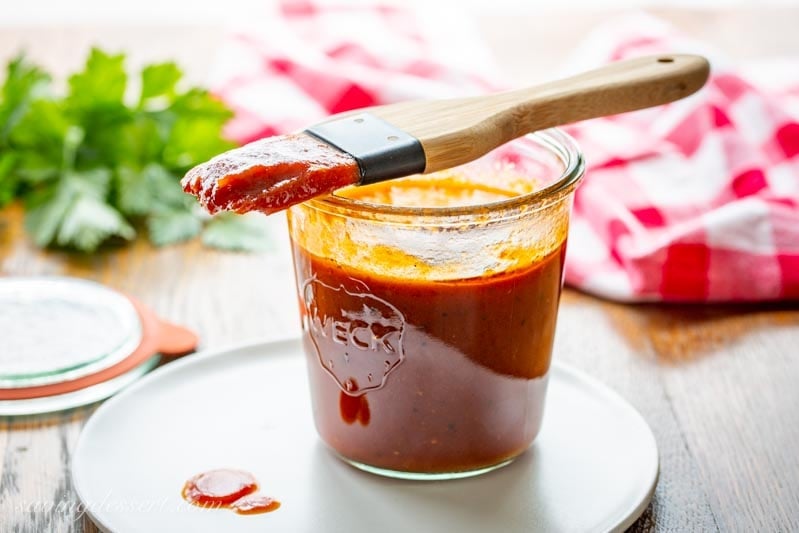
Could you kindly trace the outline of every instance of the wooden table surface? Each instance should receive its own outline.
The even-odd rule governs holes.
[[[584,370],[615,389],[641,412],[653,429],[660,451],[661,473],[654,500],[632,531],[799,531],[799,305],[702,306],[620,305],[568,290],[563,297],[556,341],[556,357]],[[67,274],[96,280],[137,296],[163,317],[200,331],[203,347],[217,347],[252,340],[272,339],[300,332],[296,315],[285,311],[296,306],[283,218],[272,218],[273,250],[262,254],[229,254],[202,249],[197,242],[156,250],[144,242],[87,257],[35,250],[23,233],[18,206],[0,212],[0,273],[7,275]],[[59,414],[0,421],[0,532],[97,531],[78,508],[68,473],[70,455],[82,426],[96,405]],[[163,26],[96,28],[0,28],[0,59],[4,60],[22,47],[55,72],[64,73],[79,66],[90,43],[131,50],[134,63],[173,56],[189,68],[192,79],[201,80],[222,28]],[[546,76],[570,50],[573,41],[608,14],[546,14],[535,16],[485,15],[479,25],[502,65],[520,81],[529,81]],[[738,59],[799,52],[798,9],[711,12],[668,10],[657,12],[693,35],[708,40]]]

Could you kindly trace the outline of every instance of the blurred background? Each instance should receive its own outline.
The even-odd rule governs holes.
[[[409,0],[384,1],[425,11],[454,10],[465,14],[474,21],[493,52],[501,68],[519,82],[534,81],[548,76],[591,28],[624,12],[642,10],[673,23],[690,35],[717,45],[737,60],[797,53],[793,34],[797,25],[796,0],[563,0],[546,2],[534,0]],[[16,3],[0,17],[0,59],[22,48],[28,50],[31,58],[41,62],[55,73],[67,73],[82,65],[88,45],[95,42],[111,49],[136,43],[130,52],[131,65],[154,58],[169,57],[186,66],[191,80],[201,81],[216,45],[223,34],[222,29],[258,14],[269,1],[227,0],[216,2],[195,2],[188,0],[140,0],[133,2],[31,0]],[[371,0],[352,0],[348,2],[321,0],[316,5],[369,5]],[[768,27],[768,39],[758,39],[757,46],[751,46],[752,29]]]
[[[15,6],[11,13],[4,13],[2,24],[35,23],[113,21],[142,22],[152,23],[158,19],[162,22],[176,21],[187,22],[217,22],[233,13],[256,9],[265,2],[254,0],[231,0],[223,2],[208,2],[200,3],[187,0],[173,0],[169,1],[145,0],[134,2],[105,2],[101,0],[77,0],[67,3],[54,0],[32,0]],[[736,7],[749,7],[788,6],[797,4],[794,0],[614,0],[560,0],[556,2],[546,2],[535,0],[463,0],[452,3],[462,9],[482,13],[496,13],[504,11],[551,12],[572,12],[577,9],[593,11],[609,9],[652,8],[664,7],[698,9],[712,9]],[[442,0],[412,0],[408,1],[392,0],[394,4],[406,6],[415,4],[429,6]],[[315,4],[342,4],[340,0],[322,0]],[[350,0],[347,4],[370,4],[369,0]]]
[[[795,0],[395,0],[417,15],[403,32],[371,32],[350,71],[312,52],[330,26],[315,28],[295,19],[298,38],[286,39],[279,33],[286,19],[274,15],[277,2],[245,0],[5,0],[0,11],[0,61],[4,65],[24,50],[28,60],[51,75],[59,106],[41,106],[57,118],[70,74],[83,71],[92,45],[124,56],[129,85],[123,80],[114,105],[134,130],[149,104],[187,96],[174,85],[182,70],[181,86],[200,85],[222,98],[230,113],[206,93],[192,101],[212,114],[201,148],[195,142],[194,107],[184,114],[184,129],[163,142],[156,162],[139,158],[133,177],[147,198],[126,205],[119,194],[130,154],[115,145],[120,161],[101,161],[106,182],[97,185],[92,150],[76,151],[80,144],[107,149],[102,99],[119,57],[94,57],[101,66],[74,83],[77,96],[65,104],[85,138],[64,126],[50,145],[57,170],[50,175],[49,192],[63,190],[73,180],[96,187],[80,197],[93,208],[57,214],[64,235],[99,237],[76,253],[74,240],[58,247],[53,223],[33,231],[27,195],[45,181],[34,171],[4,190],[3,151],[7,127],[0,119],[0,277],[59,275],[92,280],[137,298],[161,317],[198,332],[201,349],[298,335],[295,292],[284,217],[256,217],[266,228],[265,247],[257,230],[221,220],[209,238],[207,218],[182,196],[177,182],[187,169],[221,151],[220,129],[234,111],[239,130],[228,137],[237,143],[310,123],[332,107],[311,98],[355,72],[380,98],[521,86],[631,55],[675,51],[707,54],[720,77],[701,93],[667,108],[618,119],[598,119],[576,133],[593,166],[581,188],[568,248],[572,266],[558,319],[557,358],[583,369],[614,388],[642,413],[654,430],[661,453],[660,481],[653,502],[632,531],[791,531],[799,529],[799,471],[795,451],[799,436],[799,358],[799,237],[799,2]],[[69,474],[70,455],[92,406],[40,418],[0,419],[0,531],[97,531],[87,516],[77,512]],[[27,162],[38,165],[40,134],[50,123],[35,114],[14,139]],[[380,68],[363,68],[395,54],[403,56],[392,73],[401,78],[417,58],[439,76],[408,75],[402,84],[387,83]],[[152,62],[173,62],[159,67],[163,76],[148,102],[138,96],[139,69]],[[286,1],[297,11],[331,5],[373,5],[369,2]],[[0,94],[0,118],[12,123],[19,101]],[[62,169],[66,153],[86,157],[85,168]],[[282,65],[297,58],[296,86],[274,64]],[[409,36],[418,25],[430,48],[415,48]],[[589,279],[597,261],[610,270],[603,279]],[[176,139],[190,158],[168,157]],[[316,67],[324,83],[310,83],[302,76]],[[260,67],[270,88],[250,83]],[[231,240],[254,253],[230,252]],[[50,505],[47,512],[27,512],[32,504]],[[124,225],[109,207],[121,211],[132,224]],[[344,47],[324,50],[338,61]],[[297,115],[295,125],[271,120]],[[618,162],[641,165],[627,174]],[[352,19],[352,32],[370,30]],[[51,213],[73,207],[53,203]],[[261,62],[252,70],[246,61],[255,57]]]

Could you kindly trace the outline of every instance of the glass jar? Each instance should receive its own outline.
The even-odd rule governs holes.
[[[507,143],[478,160],[452,170],[346,190],[290,208],[288,216],[315,423],[321,439],[344,460],[361,469],[388,476],[417,479],[444,479],[475,475],[506,465],[528,448],[540,429],[562,280],[567,231],[573,191],[584,173],[583,158],[572,139],[558,130],[547,130]]]

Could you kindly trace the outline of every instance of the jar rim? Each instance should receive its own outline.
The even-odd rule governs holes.
[[[506,199],[478,204],[459,206],[429,207],[398,206],[374,203],[332,194],[307,201],[307,205],[324,210],[332,209],[339,212],[344,211],[349,216],[356,216],[360,213],[367,215],[395,215],[411,217],[448,217],[472,215],[478,212],[492,212],[515,209],[523,206],[546,205],[572,191],[583,176],[585,168],[584,157],[573,137],[558,128],[551,128],[527,134],[519,139],[530,139],[547,150],[561,161],[564,167],[559,177],[549,185],[540,189]]]

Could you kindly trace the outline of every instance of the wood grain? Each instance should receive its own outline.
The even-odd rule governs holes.
[[[609,303],[567,289],[560,311],[555,356],[584,370],[608,384],[639,409],[654,430],[660,451],[661,473],[654,501],[631,531],[798,531],[799,523],[799,461],[795,460],[799,433],[799,309],[796,305],[768,306],[640,306]],[[135,295],[165,318],[200,330],[205,348],[287,336],[299,331],[294,309],[293,282],[282,217],[272,218],[274,249],[264,254],[248,255],[213,252],[193,243],[157,250],[143,242],[87,257],[33,249],[21,230],[21,210],[17,206],[0,212],[0,275],[67,274],[97,280]],[[0,532],[96,532],[78,505],[68,478],[69,458],[81,428],[93,406],[56,415],[0,420]],[[78,67],[91,43],[133,51],[133,63],[174,57],[188,68],[192,80],[203,80],[220,28],[170,27],[67,27],[0,30],[0,59],[6,59],[25,44],[33,56],[60,75]],[[611,14],[569,13],[567,25],[558,13],[513,17],[496,13],[479,21],[500,62],[519,84],[540,82],[557,71],[574,40]],[[713,42],[736,57],[750,59],[764,53],[797,53],[799,37],[794,28],[799,9],[759,9],[738,11],[661,10],[657,13],[679,24],[695,37]]]
[[[90,256],[36,250],[27,239],[22,229],[22,209],[16,204],[0,213],[0,275],[69,275],[98,281],[136,296],[162,317],[201,332],[201,347],[216,347],[299,335],[299,320],[295,312],[296,303],[285,222],[281,216],[269,218],[273,250],[262,254],[237,254],[206,250],[197,242],[157,250],[141,240],[126,248],[106,250]],[[89,520],[85,518],[71,489],[68,469],[70,453],[76,442],[81,428],[94,408],[90,406],[60,414],[38,417],[0,419],[0,531],[42,532],[47,531],[95,531]]]
[[[431,101],[416,101],[369,108],[358,112],[368,111],[417,138],[423,146],[426,160],[425,174],[473,161],[498,146],[527,133],[597,117],[632,111],[672,102],[694,93],[703,86],[709,75],[709,62],[701,56],[679,54],[664,54],[621,61],[567,78],[533,87],[485,96]]]
[[[559,357],[585,369],[621,393],[639,409],[652,427],[660,449],[661,475],[653,505],[633,529],[637,531],[661,530],[672,531],[794,531],[799,525],[799,465],[792,451],[799,440],[799,394],[792,385],[799,377],[799,307],[795,303],[776,306],[676,306],[624,305],[601,301],[576,292],[568,292],[561,309],[557,344]]]

